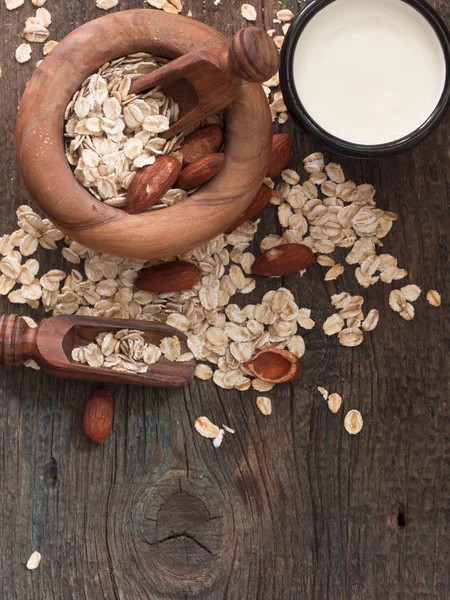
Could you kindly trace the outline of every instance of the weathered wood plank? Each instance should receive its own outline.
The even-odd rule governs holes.
[[[322,336],[320,327],[308,333],[301,381],[270,392],[274,408],[272,418],[263,417],[255,406],[256,393],[223,392],[210,383],[194,381],[187,389],[173,390],[113,387],[116,409],[113,433],[105,445],[95,449],[81,434],[81,415],[91,384],[58,380],[31,371],[1,371],[0,434],[0,583],[4,600],[184,599],[197,597],[210,600],[387,599],[442,600],[450,596],[449,553],[450,496],[449,475],[448,324],[444,320],[450,294],[449,255],[449,119],[421,146],[398,157],[369,162],[330,157],[342,163],[349,178],[375,184],[379,204],[401,214],[385,245],[423,289],[440,289],[445,305],[441,311],[431,308],[421,296],[414,321],[405,324],[387,305],[389,286],[378,285],[364,292],[367,306],[380,309],[380,325],[360,348],[346,349]],[[2,163],[0,173],[4,201],[0,208],[2,232],[14,230],[14,209],[29,199],[14,164],[13,142],[16,107],[33,65],[18,66],[13,57],[26,16],[32,15],[29,3],[11,13],[0,3],[2,25],[0,94]],[[359,291],[350,268],[338,282],[324,283],[322,270],[312,269],[300,280],[293,276],[284,279],[302,305],[312,307],[318,324],[330,314],[329,295],[338,290]],[[60,39],[78,25],[101,14],[93,1],[58,3],[47,0],[53,19],[51,39]],[[240,2],[224,0],[218,5],[190,0],[185,9],[229,35],[245,24],[239,13]],[[202,413],[236,428],[218,450],[191,430],[194,419]],[[317,384],[342,393],[345,410],[333,416],[315,390]],[[350,437],[343,429],[344,413],[351,408],[360,408],[366,422],[360,436]],[[290,123],[280,130],[293,132],[297,147],[292,166],[318,146]],[[258,23],[269,27],[281,3],[275,0],[257,1]],[[30,573],[23,567],[32,549],[39,549],[44,557],[39,570]],[[258,239],[277,228],[274,210],[265,213]],[[42,268],[63,266],[57,255],[41,251]],[[450,23],[450,7],[445,0],[433,2]],[[279,283],[266,280],[252,299]],[[133,0],[120,0],[121,9],[143,6]],[[33,64],[41,57],[39,45],[33,44]],[[1,310],[10,310],[3,298]]]

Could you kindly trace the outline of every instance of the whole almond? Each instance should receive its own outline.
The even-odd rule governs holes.
[[[91,395],[85,407],[83,415],[83,429],[86,436],[92,441],[97,444],[102,444],[108,438],[113,424],[113,403],[110,391],[105,387],[99,387]]]
[[[254,275],[279,276],[286,275],[301,271],[311,266],[314,262],[314,256],[312,251],[308,246],[301,244],[287,244],[275,247],[265,252],[256,259],[252,265],[251,270]]]
[[[265,348],[254,355],[246,365],[251,374],[263,381],[270,382],[276,384],[290,382],[299,377],[300,373],[300,359],[292,353],[286,350],[277,348]]]
[[[270,202],[273,193],[271,188],[267,184],[262,184],[258,192],[250,204],[241,216],[228,228],[227,233],[229,233],[233,231],[242,224],[255,216],[264,209],[266,205]]]
[[[184,167],[178,179],[176,186],[187,191],[199,187],[217,175],[223,167],[225,162],[225,155],[222,153],[213,153],[204,156]]]
[[[155,293],[176,292],[192,288],[195,285],[200,282],[202,276],[202,272],[195,264],[185,261],[172,261],[151,266],[141,270],[135,282],[135,286],[139,289]]]
[[[267,172],[267,177],[274,177],[283,171],[291,158],[293,153],[293,146],[291,138],[288,134],[275,134],[272,138],[272,149],[271,158]]]
[[[183,164],[187,165],[208,154],[215,153],[219,151],[223,144],[224,134],[220,126],[216,124],[202,126],[186,137],[181,146],[181,150],[183,157]]]
[[[156,159],[155,163],[139,170],[133,179],[127,191],[126,204],[125,210],[131,214],[143,213],[156,203],[174,184],[180,175],[182,167],[180,162],[176,159],[170,156],[163,156]]]

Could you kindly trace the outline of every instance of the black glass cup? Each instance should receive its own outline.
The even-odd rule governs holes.
[[[327,148],[345,156],[365,158],[375,158],[399,153],[414,146],[427,137],[443,118],[450,104],[450,33],[444,22],[434,9],[424,0],[398,0],[406,3],[418,11],[428,22],[434,30],[441,44],[444,55],[446,71],[444,90],[436,106],[425,122],[406,136],[390,142],[374,145],[366,145],[350,142],[339,138],[329,133],[310,117],[303,105],[297,91],[294,81],[293,70],[294,54],[298,40],[309,21],[320,11],[336,0],[314,0],[300,12],[292,23],[283,42],[280,60],[280,83],[286,108],[296,123],[315,137]]]

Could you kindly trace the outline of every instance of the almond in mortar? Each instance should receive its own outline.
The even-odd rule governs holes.
[[[199,128],[189,135],[185,139],[181,146],[181,150],[183,157],[183,164],[187,165],[199,159],[208,154],[215,153],[219,151],[223,145],[224,137],[223,131],[219,125],[214,124],[208,125]]]
[[[191,190],[199,187],[217,175],[222,169],[225,163],[225,155],[222,153],[211,153],[195,161],[184,167],[175,187],[187,190]]]
[[[139,170],[133,179],[127,191],[126,206],[126,211],[131,214],[138,214],[146,211],[158,201],[174,184],[180,175],[182,167],[180,162],[176,159],[170,156],[163,156],[156,159],[155,163]]]

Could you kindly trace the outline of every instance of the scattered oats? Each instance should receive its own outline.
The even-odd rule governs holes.
[[[336,413],[340,410],[342,403],[342,398],[339,394],[335,393],[333,393],[329,395],[327,403],[329,408],[331,412]]]
[[[174,327],[180,331],[184,332],[188,331],[189,327],[189,319],[183,315],[178,313],[173,313],[168,316],[166,323],[168,325]]]
[[[218,427],[214,424],[207,418],[207,417],[203,416],[196,419],[194,426],[197,432],[204,437],[213,439],[218,437],[220,431]]]
[[[275,36],[274,35],[273,40],[278,49],[281,49],[284,39],[284,36]]]
[[[337,334],[342,330],[345,324],[344,320],[339,314],[335,313],[326,319],[323,325],[323,330],[326,335],[329,336]]]
[[[213,370],[208,365],[202,364],[198,364],[196,367],[195,372],[195,376],[200,379],[204,380],[208,380],[212,378],[213,374]]]
[[[44,44],[43,51],[44,56],[45,56],[51,52],[58,44],[58,42],[53,40],[50,40]]]
[[[294,170],[286,169],[281,172],[281,174],[282,180],[291,185],[295,185],[299,183],[300,179],[299,175]]]
[[[38,325],[35,320],[28,316],[21,316],[22,319],[26,322],[29,327],[33,328],[37,328],[38,326]]]
[[[391,290],[389,297],[389,305],[394,312],[400,312],[406,309],[407,303],[405,296],[401,290]]]
[[[36,12],[36,18],[44,27],[48,28],[51,24],[52,20],[50,12],[47,9],[43,8],[38,8]]]
[[[27,562],[26,567],[27,569],[32,570],[33,570],[39,567],[41,560],[41,555],[38,551],[34,551],[31,555]]]
[[[37,364],[35,360],[31,359],[28,359],[23,363],[25,368],[31,368],[34,370],[41,370],[40,366]]]
[[[330,163],[325,166],[325,171],[330,179],[334,182],[338,184],[342,184],[345,182],[345,178],[342,167],[338,164],[334,163]]]
[[[426,296],[427,300],[432,306],[436,307],[440,307],[441,305],[441,297],[440,293],[435,290],[429,290]]]
[[[274,97],[273,95],[274,100],[271,106],[273,110],[277,113],[285,112],[287,109],[281,91],[279,91],[274,93]],[[276,39],[275,37],[274,40]]]
[[[213,440],[213,446],[216,448],[220,447],[221,444],[223,440],[224,434],[225,433],[224,429],[219,429],[219,433],[218,434]]]
[[[411,303],[407,302],[405,307],[401,312],[400,310],[400,315],[404,320],[409,321],[413,319],[415,314],[415,311],[413,306]]]
[[[342,330],[338,333],[339,342],[343,346],[350,347],[354,347],[360,345],[363,341],[363,333],[360,328],[354,327],[350,327]]]
[[[49,36],[49,32],[45,25],[36,17],[28,17],[25,23],[25,27],[22,34],[25,39],[30,42],[34,42],[41,43],[45,41]],[[37,9],[40,10],[47,10],[45,9]]]
[[[6,8],[9,10],[14,10],[18,8],[23,5],[25,0],[5,0]]]
[[[400,290],[403,294],[407,301],[412,302],[416,301],[420,295],[421,293],[421,288],[418,286],[414,284],[410,284],[400,288]]]
[[[244,19],[248,21],[256,21],[257,15],[255,7],[249,4],[246,3],[241,5],[241,14]]]
[[[235,430],[223,424],[222,427],[225,431],[231,434],[234,434],[235,432]]]
[[[291,10],[287,9],[284,9],[277,11],[276,15],[279,20],[283,22],[287,22],[291,21],[294,17],[295,16],[293,12]]]
[[[251,384],[253,388],[257,391],[262,392],[267,392],[272,390],[275,384],[257,379],[253,379]]]
[[[321,172],[324,168],[325,164],[324,163],[324,157],[322,153],[316,152],[318,153],[314,153],[303,159],[304,168],[306,172],[311,173],[317,173]]]
[[[378,323],[379,319],[379,311],[375,309],[371,309],[367,315],[362,323],[362,329],[367,332],[373,331],[376,327]]]
[[[324,388],[320,386],[318,386],[317,389],[319,392],[323,397],[326,401],[328,398],[328,391]]]
[[[147,3],[151,6],[158,9],[162,9],[166,1],[167,0],[147,0]]]
[[[327,255],[319,255],[316,257],[316,261],[319,265],[327,267],[332,267],[336,264],[333,258]]]
[[[263,396],[259,396],[256,398],[256,402],[257,406],[262,414],[267,416],[271,414],[272,412],[272,404],[270,398]]]
[[[358,410],[350,410],[346,415],[344,421],[344,427],[348,433],[353,435],[358,434],[361,430],[363,426],[363,420],[361,414]]]
[[[314,320],[310,318],[311,310],[306,308],[302,308],[298,310],[298,315],[297,319],[298,323],[302,328],[307,329],[309,330],[313,328],[315,324]]]
[[[17,48],[15,54],[16,61],[22,64],[27,62],[30,60],[31,56],[31,46],[28,44],[23,43]]]
[[[333,266],[326,272],[325,277],[325,281],[327,281],[336,280],[339,276],[343,274],[345,269],[342,265],[338,263]]]
[[[37,7],[41,7],[45,4],[46,0],[31,0],[33,5]]]
[[[289,351],[299,358],[303,356],[306,350],[305,343],[303,337],[299,335],[293,335],[289,340],[287,346]],[[264,390],[259,390],[262,391]]]
[[[96,0],[96,5],[98,8],[106,11],[117,6],[119,2],[117,1],[119,0]]]

